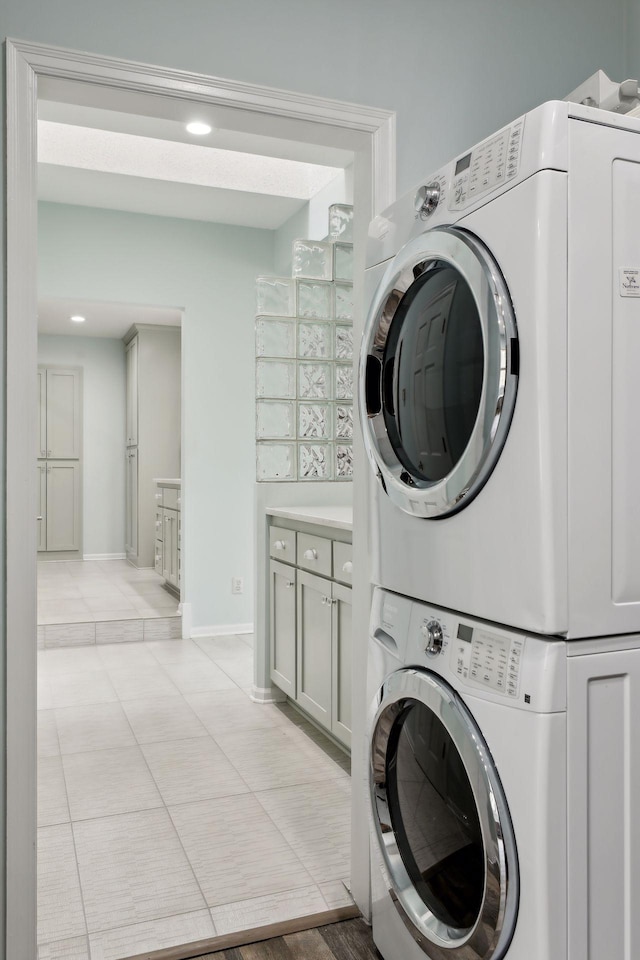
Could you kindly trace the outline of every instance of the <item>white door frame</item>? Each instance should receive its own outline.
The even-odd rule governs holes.
[[[313,124],[313,142],[322,143],[322,130],[352,130],[362,147],[355,150],[357,205],[373,215],[391,202],[395,195],[395,115],[390,112],[295,93],[16,40],[6,40],[7,161],[6,190],[7,243],[6,348],[6,874],[4,878],[6,899],[5,960],[22,960],[36,956],[36,481],[34,467],[36,443],[36,407],[33,373],[37,365],[37,86],[40,78],[58,79],[251,111],[277,123],[287,120]],[[366,637],[368,598],[363,590],[360,611],[354,609],[354,628]],[[356,305],[363,303],[362,279],[356,280]],[[359,552],[357,535],[353,547],[366,560],[367,546],[363,539]],[[359,278],[363,276],[364,253],[357,264]],[[363,498],[354,498],[361,512]],[[366,492],[367,478],[361,476],[362,487]]]

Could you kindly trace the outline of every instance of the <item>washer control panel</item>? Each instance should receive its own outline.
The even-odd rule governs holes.
[[[456,161],[449,193],[449,209],[454,210],[462,209],[483,195],[497,189],[516,176],[519,166],[525,117],[521,117],[510,126],[482,143]]]
[[[522,638],[494,634],[485,629],[460,622],[458,626],[456,636],[452,644],[451,665],[455,673],[465,681],[488,688],[515,698],[518,696],[521,658],[524,642]]]

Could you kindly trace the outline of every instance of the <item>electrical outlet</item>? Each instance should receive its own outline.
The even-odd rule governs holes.
[[[244,583],[243,578],[239,577],[232,577],[232,594],[242,594],[244,590]]]

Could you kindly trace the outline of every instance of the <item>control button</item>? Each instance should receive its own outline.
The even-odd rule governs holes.
[[[430,216],[435,210],[440,200],[440,186],[436,181],[429,184],[421,186],[418,190],[414,202],[415,208],[422,218]]]
[[[426,644],[425,651],[429,656],[436,656],[441,652],[443,644],[443,633],[441,624],[437,620],[433,620],[428,623],[422,625],[421,630],[423,636],[427,642]]]

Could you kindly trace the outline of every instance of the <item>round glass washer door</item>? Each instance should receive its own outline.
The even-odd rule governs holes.
[[[433,960],[497,960],[505,956],[515,928],[519,897],[519,878],[515,838],[504,793],[487,746],[474,719],[455,691],[434,673],[406,667],[390,675],[378,693],[371,718],[370,783],[373,818],[391,896],[408,930],[427,956]]]
[[[508,290],[496,262],[478,239],[465,231],[451,227],[436,228],[409,242],[393,259],[373,300],[363,344],[360,369],[360,405],[365,443],[370,460],[391,499],[409,514],[431,518],[444,517],[465,507],[483,487],[497,461],[508,432],[516,396],[519,357],[516,324]]]

